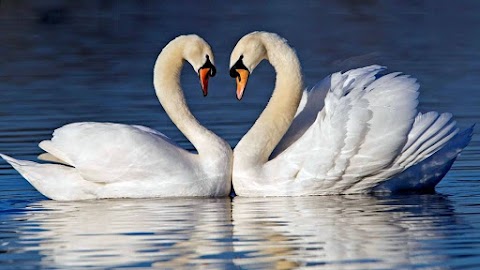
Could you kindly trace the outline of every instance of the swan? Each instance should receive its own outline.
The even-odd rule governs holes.
[[[100,123],[86,122],[69,124],[55,130],[51,140],[42,141],[38,146],[46,152],[38,157],[42,160],[51,161],[56,163],[45,164],[15,159],[6,155],[0,155],[39,191],[48,198],[56,200],[73,200],[117,198],[175,197],[198,196],[228,196],[231,188],[231,170],[233,154],[228,143],[200,124],[189,111],[180,84],[180,73],[185,59],[199,75],[203,94],[207,94],[209,77],[214,76],[216,72],[212,50],[204,40],[196,35],[184,35],[176,38],[166,45],[157,58],[154,68],[154,85],[158,99],[168,115],[181,132],[191,141],[199,154],[191,153],[181,148],[166,136],[155,130],[142,126],[111,123]]]
[[[447,172],[458,155],[471,139],[473,126],[460,133],[450,113],[417,113],[418,84],[415,79],[397,72],[385,74],[385,67],[374,65],[331,74],[308,91],[304,91],[300,64],[295,52],[284,39],[273,33],[263,32],[253,32],[241,38],[232,51],[230,61],[230,76],[236,79],[237,86],[236,93],[238,99],[242,99],[249,76],[260,62],[265,59],[269,61],[276,71],[275,89],[266,107],[249,131],[242,138],[234,149],[232,180],[236,194],[242,196],[295,196],[386,192],[432,190]]]

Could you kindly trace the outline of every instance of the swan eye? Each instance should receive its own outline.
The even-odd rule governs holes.
[[[236,78],[240,75],[239,74],[233,66],[230,70],[230,75],[232,78]]]
[[[201,67],[200,67],[199,71],[204,68],[208,68],[210,72],[209,71],[209,76],[212,77],[214,77],[216,74],[216,70],[215,66],[211,63],[209,56],[210,55],[206,55],[206,60],[205,64]]]
[[[230,76],[233,78],[235,78],[239,77],[239,73],[235,70],[239,69],[243,69],[247,71],[249,71],[247,67],[244,65],[243,60],[243,55],[241,55],[238,61],[231,67],[230,72]]]

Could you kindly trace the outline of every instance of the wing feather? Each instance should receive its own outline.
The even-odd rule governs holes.
[[[457,156],[470,140],[473,128],[462,132],[462,136],[458,136],[458,128],[450,113],[446,113],[440,114],[436,112],[429,112],[424,114],[419,113],[415,119],[414,125],[408,135],[408,140],[400,153],[389,167],[365,178],[362,181],[351,187],[348,191],[354,193],[369,190],[390,181],[389,178],[397,178],[392,180],[397,187],[412,185],[415,181],[423,179],[431,179],[429,188],[433,188],[447,171]],[[411,173],[403,174],[403,172],[408,170],[417,172],[416,179],[410,180],[406,179],[406,175],[411,175]],[[438,156],[433,161],[423,164],[424,161],[435,155]],[[451,145],[459,144],[462,146],[454,146],[448,148],[449,143]],[[423,175],[418,174],[418,170],[428,174]],[[402,179],[407,182],[405,184],[399,183]],[[434,168],[444,168],[436,172]],[[411,169],[418,165],[422,168]],[[456,138],[457,142],[451,142]],[[427,188],[426,184],[422,187]]]
[[[51,140],[42,141],[39,146],[48,153],[71,166],[75,167],[83,178],[89,181],[100,183],[108,183],[118,181],[122,179],[146,179],[150,177],[159,177],[159,172],[165,171],[171,174],[176,173],[180,175],[194,168],[193,163],[188,162],[193,155],[174,144],[168,137],[157,131],[146,127],[109,123],[97,123],[83,122],[66,125],[55,130]]]
[[[300,136],[292,130],[285,140],[290,140],[288,148],[283,149],[288,143],[277,149],[283,150],[265,166],[272,169],[281,164],[288,164],[296,167],[295,181],[321,179],[317,187],[312,187],[337,193],[350,188],[367,177],[389,167],[400,153],[407,142],[407,136],[415,121],[418,92],[419,86],[414,78],[398,73],[392,73],[382,76],[378,74],[386,68],[375,65],[339,73],[335,73],[321,82],[318,90],[306,92],[305,103],[302,111],[298,112],[293,124],[301,119],[302,113],[311,116],[316,110],[316,117]],[[320,101],[313,102],[311,96],[324,91],[328,88],[324,101],[323,108],[319,108]],[[302,119],[301,124],[309,123]],[[429,150],[432,145],[421,151]],[[372,185],[376,181],[372,179]]]

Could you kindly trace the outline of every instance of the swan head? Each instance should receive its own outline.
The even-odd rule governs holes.
[[[201,86],[204,97],[208,94],[208,82],[210,77],[214,77],[216,73],[216,69],[214,65],[214,58],[213,53],[211,48],[205,40],[198,36],[193,34],[179,37],[181,39],[183,39],[184,45],[183,58],[192,66],[195,71],[199,76]]]
[[[264,40],[266,38],[270,35],[275,35],[275,34],[263,32],[253,32],[242,37],[238,42],[231,53],[230,64],[230,75],[232,78],[236,78],[237,88],[236,94],[239,101],[243,96],[249,76],[259,63],[265,59],[268,59],[267,51]]]

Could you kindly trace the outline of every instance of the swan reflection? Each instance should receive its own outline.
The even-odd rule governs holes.
[[[455,223],[453,211],[449,205],[448,200],[439,195],[416,195],[393,198],[377,198],[365,196],[335,196],[275,198],[252,198],[236,197],[233,201],[232,213],[235,240],[234,247],[235,253],[247,254],[233,262],[238,266],[277,269],[291,269],[299,267],[313,266],[317,269],[390,268],[400,268],[416,263],[441,265],[441,261],[449,259],[444,256],[436,255],[434,240],[442,237],[442,232],[437,229],[448,224]]]
[[[446,239],[452,239],[454,232],[445,228],[463,222],[455,213],[448,199],[439,194],[388,197],[344,196],[246,198],[242,197],[217,199],[187,199],[117,200],[70,202],[43,201],[29,205],[27,213],[18,218],[20,240],[27,252],[38,252],[42,259],[41,266],[51,268],[84,268],[92,266],[102,268],[126,266],[136,267],[225,269],[236,268],[289,269],[311,267],[318,269],[375,269],[409,268],[413,265],[423,265],[434,268],[442,268],[453,255],[445,250]]]
[[[26,242],[38,244],[27,249],[38,251],[42,256],[42,266],[64,269],[75,267],[84,268],[90,266],[102,267],[123,266],[153,266],[164,268],[188,267],[189,264],[200,264],[199,259],[209,270],[218,266],[219,260],[214,258],[218,254],[231,251],[231,244],[217,240],[231,237],[231,226],[224,226],[231,221],[230,198],[216,199],[190,199],[131,200],[112,200],[73,202],[42,201],[29,206],[30,210],[25,225],[20,228],[21,238]],[[203,259],[208,256],[214,259]]]

